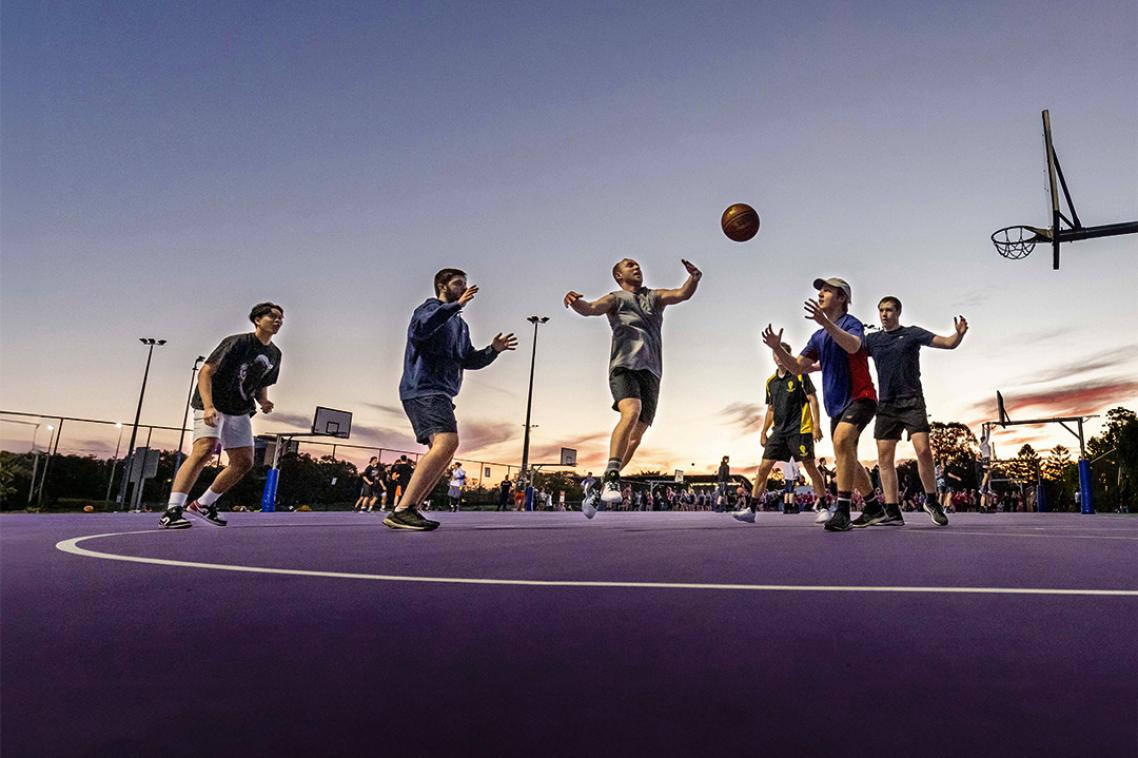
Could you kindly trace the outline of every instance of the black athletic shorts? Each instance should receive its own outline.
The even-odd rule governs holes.
[[[639,420],[647,425],[651,425],[655,417],[659,391],[660,379],[649,370],[635,370],[618,367],[612,370],[609,377],[609,383],[614,402],[612,408],[618,410],[619,401],[628,398],[637,398],[641,400],[641,408]]]
[[[883,402],[878,406],[875,424],[874,438],[882,440],[901,440],[903,431],[907,432],[910,440],[915,433],[928,433],[930,429],[924,399],[919,397],[912,397]]]
[[[837,418],[831,418],[831,440],[839,422],[855,424],[859,432],[863,431],[875,414],[877,406],[876,401],[865,398],[851,401]]]
[[[431,437],[438,433],[457,433],[457,423],[454,413],[455,407],[450,397],[443,395],[431,395],[401,401],[412,426],[418,443],[429,446]]]
[[[793,458],[798,461],[802,462],[814,459],[814,442],[812,434],[775,434],[768,437],[767,443],[764,448],[763,459],[783,462]]]

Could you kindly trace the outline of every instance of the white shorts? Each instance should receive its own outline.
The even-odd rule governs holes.
[[[226,450],[254,446],[254,440],[250,415],[229,415],[217,411],[217,426],[211,427],[204,422],[204,411],[195,409],[193,419],[193,440],[211,438],[219,440],[222,448]]]

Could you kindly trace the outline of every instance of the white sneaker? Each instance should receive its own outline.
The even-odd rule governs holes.
[[[591,519],[597,514],[597,509],[595,505],[596,495],[595,493],[589,493],[582,502],[582,512],[587,519]]]
[[[827,507],[819,510],[814,523],[821,524],[828,523],[832,517],[833,511]]]
[[[602,487],[601,501],[605,503],[612,504],[623,502],[623,497],[618,479],[605,481]]]
[[[752,524],[755,523],[756,516],[755,512],[748,508],[744,508],[739,510],[731,512],[730,515],[735,519],[739,521]]]

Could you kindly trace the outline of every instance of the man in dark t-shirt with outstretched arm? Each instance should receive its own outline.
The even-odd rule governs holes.
[[[191,404],[194,409],[193,440],[191,451],[177,472],[168,505],[159,522],[161,528],[180,529],[192,526],[182,513],[188,512],[216,526],[225,526],[227,522],[218,515],[217,500],[243,477],[253,464],[254,442],[251,421],[258,404],[263,413],[272,412],[273,404],[268,397],[267,388],[277,381],[282,353],[272,340],[283,324],[283,308],[275,303],[266,302],[255,305],[248,316],[256,331],[226,337],[202,365]],[[205,492],[196,499],[187,503],[188,495],[218,444],[227,452],[228,463]]]
[[[866,336],[866,348],[875,365],[878,377],[880,402],[877,412],[874,436],[876,440],[882,487],[885,498],[885,517],[879,524],[900,525],[904,523],[900,508],[895,459],[896,445],[906,431],[917,455],[918,470],[925,494],[924,509],[938,526],[948,525],[948,518],[937,499],[935,470],[929,438],[929,426],[920,376],[919,351],[923,346],[952,350],[959,345],[968,329],[967,320],[962,316],[954,317],[954,333],[949,336],[939,336],[917,326],[902,326],[899,321],[902,308],[900,300],[892,295],[880,300],[878,307],[882,330]]]

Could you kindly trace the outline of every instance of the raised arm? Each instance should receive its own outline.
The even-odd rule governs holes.
[[[598,316],[607,314],[614,308],[616,300],[611,293],[605,295],[595,301],[590,302],[584,299],[582,294],[575,291],[570,291],[565,296],[563,301],[565,306],[584,316]]]
[[[832,339],[849,354],[856,354],[862,347],[862,336],[858,334],[853,334],[841,328],[824,312],[817,301],[813,299],[808,299],[803,306],[806,311],[806,318],[814,321],[823,327]]]
[[[682,259],[681,261],[690,276],[680,288],[659,290],[659,302],[665,306],[683,302],[691,298],[695,293],[702,275],[701,271],[689,261]]]
[[[772,349],[773,355],[777,363],[787,371],[795,375],[802,374],[814,369],[816,361],[813,357],[805,355],[795,357],[782,347],[782,329],[775,333],[771,324],[767,325],[762,334],[763,342]]]
[[[967,321],[963,315],[954,317],[954,330],[952,335],[946,336],[934,335],[930,342],[930,346],[935,348],[951,350],[959,346],[969,327]]]

